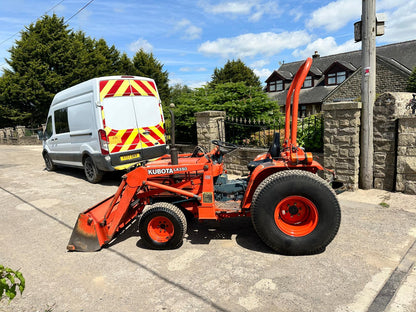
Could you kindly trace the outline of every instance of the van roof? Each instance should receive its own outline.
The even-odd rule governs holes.
[[[94,78],[78,84],[66,89],[56,93],[51,104],[53,106],[73,96],[79,95],[85,93],[92,92],[98,84],[99,81],[108,80],[141,80],[154,81],[153,79],[146,77],[126,75],[121,75],[117,76],[106,76]]]

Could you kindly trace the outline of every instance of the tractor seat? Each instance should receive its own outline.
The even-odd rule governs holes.
[[[247,167],[250,172],[250,173],[259,165],[272,161],[272,159],[278,158],[280,153],[280,133],[276,132],[274,134],[272,143],[268,151],[268,154],[270,154],[271,158],[267,158],[262,160],[254,161],[249,162],[247,166]]]

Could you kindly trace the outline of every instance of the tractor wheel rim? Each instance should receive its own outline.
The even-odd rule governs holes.
[[[309,234],[316,228],[318,221],[318,211],[315,205],[307,198],[300,196],[288,196],[279,202],[275,208],[274,217],[275,222],[279,229],[284,233],[291,236],[298,237],[304,236]]]
[[[172,237],[174,234],[174,227],[172,222],[169,218],[162,216],[157,216],[150,220],[147,227],[148,233],[151,239],[157,242],[163,243],[169,241]]]

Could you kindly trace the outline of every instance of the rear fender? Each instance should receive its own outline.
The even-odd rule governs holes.
[[[272,162],[268,162],[258,165],[253,171],[250,177],[247,189],[245,194],[244,199],[242,206],[243,209],[249,209],[251,205],[253,195],[259,184],[269,176],[279,171],[295,169],[299,170],[303,170],[315,173],[320,170],[325,170],[318,162],[314,161],[313,160],[312,164],[307,166],[303,165],[289,165],[285,162],[281,160],[273,160]]]
[[[244,209],[249,209],[251,205],[252,199],[254,192],[257,188],[260,183],[269,176],[274,173],[286,169],[283,167],[278,167],[272,162],[262,164],[258,165],[253,171],[250,176],[249,182],[245,193],[243,202],[242,207]]]

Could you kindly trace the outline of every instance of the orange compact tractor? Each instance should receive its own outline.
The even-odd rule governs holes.
[[[320,170],[325,170],[319,163],[313,160],[312,154],[304,151],[296,142],[298,105],[299,92],[313,60],[308,58],[298,71],[288,91],[286,103],[286,118],[285,137],[281,149],[279,135],[275,134],[274,141],[267,153],[260,155],[248,164],[250,175],[234,180],[229,180],[224,169],[223,156],[238,147],[234,145],[217,140],[212,141],[214,148],[208,154],[201,148],[196,148],[192,154],[166,155],[154,161],[137,166],[122,177],[122,181],[116,193],[95,206],[80,214],[67,247],[70,251],[96,251],[107,244],[135,218],[139,218],[138,226],[141,238],[150,248],[159,249],[177,248],[181,245],[187,229],[187,220],[184,213],[191,214],[198,220],[219,220],[232,217],[251,217],[255,229],[259,236],[266,244],[279,253],[295,255],[320,252],[333,240],[339,228],[341,216],[339,204],[334,191],[329,184],[316,174]]]

